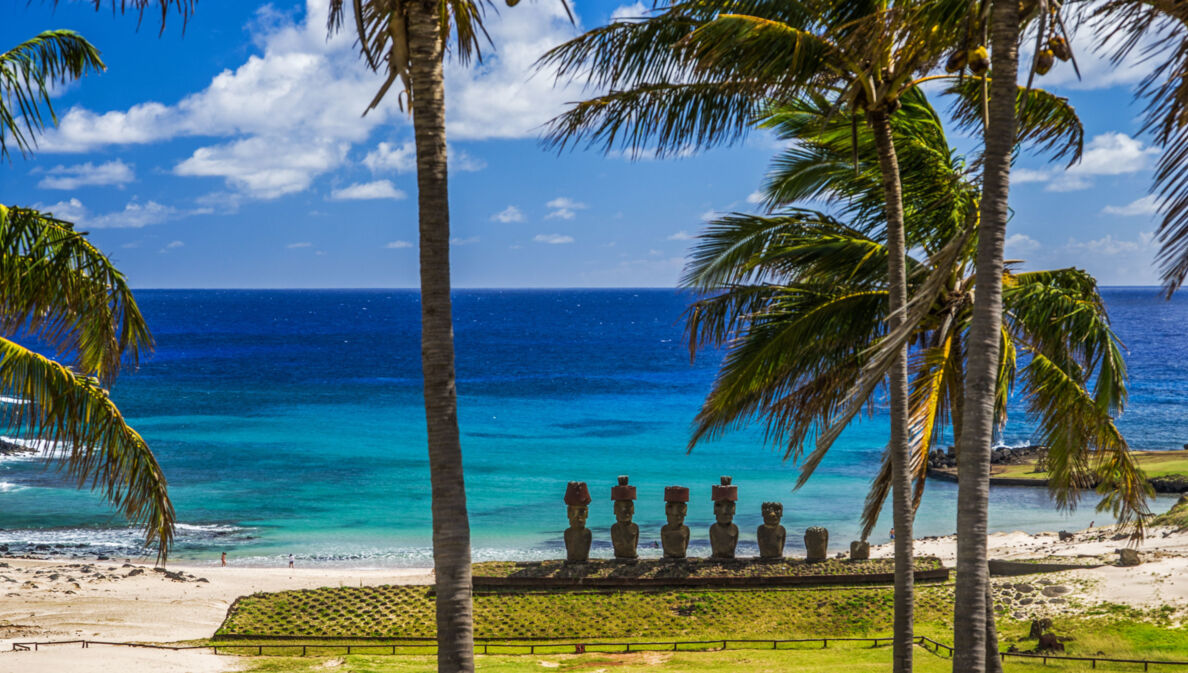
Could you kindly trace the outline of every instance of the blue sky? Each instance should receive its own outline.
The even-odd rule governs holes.
[[[93,11],[89,2],[0,0],[0,50],[53,27],[78,30],[100,49],[108,71],[62,88],[56,97],[61,126],[45,134],[35,155],[0,167],[0,203],[40,206],[79,223],[139,287],[414,287],[417,283],[415,187],[409,118],[397,109],[394,96],[366,117],[359,116],[381,81],[357,59],[349,36],[325,37],[325,0],[278,0],[271,3],[201,0],[183,35],[180,20],[173,16],[161,37],[151,15],[137,32],[136,17]],[[489,20],[495,47],[479,67],[447,66],[448,133],[450,138],[454,284],[461,287],[674,286],[692,237],[715,211],[746,210],[777,145],[764,135],[753,135],[743,144],[676,160],[631,161],[590,151],[550,153],[539,143],[540,125],[582,94],[580,88],[559,88],[529,67],[544,50],[617,14],[638,15],[643,6],[611,1],[574,2],[579,26],[570,26],[558,1],[530,0]],[[1133,101],[1132,86],[1147,70],[1141,62],[1114,67],[1092,53],[1092,37],[1078,38],[1084,78],[1078,83],[1067,64],[1059,64],[1040,84],[1072,99],[1086,127],[1087,151],[1083,163],[1068,170],[1025,155],[1016,166],[1007,254],[1034,269],[1080,265],[1106,285],[1156,285],[1154,203],[1145,195],[1157,154],[1139,133],[1141,105]]]

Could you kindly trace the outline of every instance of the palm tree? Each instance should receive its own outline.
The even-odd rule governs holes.
[[[714,221],[695,249],[683,285],[707,296],[692,305],[687,323],[691,349],[727,346],[728,350],[713,389],[700,412],[693,442],[713,437],[754,417],[763,418],[768,438],[784,444],[787,455],[798,455],[812,429],[830,426],[846,395],[886,336],[887,250],[882,234],[879,203],[882,197],[871,134],[859,135],[860,171],[852,170],[848,132],[843,122],[821,128],[827,101],[810,98],[776,109],[765,123],[793,146],[777,157],[766,190],[771,216],[737,214]],[[1080,270],[1066,270],[1005,274],[1007,319],[1000,336],[1007,354],[997,376],[996,424],[1003,424],[1012,387],[1020,382],[1041,442],[1051,447],[1053,495],[1061,508],[1074,506],[1080,486],[1100,482],[1104,503],[1123,521],[1141,523],[1145,497],[1144,481],[1112,419],[1125,402],[1125,366],[1093,279]],[[929,291],[926,311],[912,325],[910,417],[916,507],[923,490],[927,455],[946,425],[960,436],[963,418],[962,391],[975,285],[971,271],[974,247],[966,221],[978,210],[977,193],[960,158],[952,155],[938,117],[918,90],[906,95],[892,123],[905,173],[904,194],[908,242],[928,255],[927,260],[908,259],[912,289]],[[889,488],[890,462],[886,454],[864,511],[864,538],[873,529]],[[795,202],[813,198],[838,207],[848,223],[819,212],[797,208]],[[943,278],[933,289],[926,288],[930,277]]]
[[[446,43],[452,40],[456,58],[464,63],[481,58],[480,46],[486,35],[483,22],[488,3],[468,0],[331,0],[328,28],[331,33],[341,30],[348,7],[353,15],[360,49],[371,70],[383,70],[386,77],[367,109],[375,108],[399,79],[399,93],[407,100],[414,127],[417,167],[422,331],[422,367],[430,465],[439,671],[453,673],[474,670],[470,538],[457,414],[449,257],[449,219],[443,65]],[[508,6],[514,6],[519,0],[507,0]]]
[[[849,120],[855,133],[860,122],[872,128],[879,164],[889,254],[889,320],[892,331],[901,325],[907,306],[901,183],[890,119],[904,94],[915,87],[919,76],[933,68],[945,43],[944,30],[955,22],[941,21],[931,3],[881,0],[840,3],[822,1],[722,0],[676,2],[651,17],[635,21],[620,21],[591,31],[548,52],[540,64],[555,67],[559,78],[587,78],[590,85],[611,91],[575,105],[551,123],[551,140],[558,148],[583,140],[609,150],[622,145],[634,153],[651,146],[659,154],[730,142],[742,136],[767,101],[790,101],[810,91],[829,91],[834,112]],[[898,348],[878,377],[888,376],[891,448],[896,536],[895,671],[911,671],[913,622],[912,551],[906,348]],[[823,456],[836,434],[833,428],[818,435],[818,446],[806,463],[810,467]]]
[[[123,275],[69,223],[32,209],[0,204],[0,390],[20,402],[6,405],[2,413],[4,429],[33,438],[80,488],[90,485],[134,523],[145,527],[147,546],[157,545],[158,561],[164,563],[172,540],[175,516],[163,473],[147,444],[125,421],[107,392],[123,366],[135,366],[141,349],[153,346],[151,336]],[[70,81],[105,68],[96,49],[75,32],[46,31],[0,55],[0,157],[10,158],[9,143],[27,156],[47,122],[57,123],[48,89],[55,83]],[[18,342],[22,336],[53,346],[66,365],[38,353]],[[147,0],[137,0],[132,6],[147,7]]]

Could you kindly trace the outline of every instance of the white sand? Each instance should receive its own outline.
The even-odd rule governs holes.
[[[12,642],[80,639],[143,642],[170,642],[209,637],[223,620],[231,603],[240,596],[257,592],[344,585],[427,584],[433,581],[428,569],[390,569],[372,570],[321,568],[284,569],[169,565],[169,571],[186,573],[185,581],[173,580],[145,565],[126,567],[121,562],[105,561],[3,559],[9,565],[0,569],[0,673],[46,671],[96,671],[184,673],[231,670],[238,660],[201,651],[174,652],[98,646],[84,650],[78,645],[63,645],[35,653],[11,652]]]

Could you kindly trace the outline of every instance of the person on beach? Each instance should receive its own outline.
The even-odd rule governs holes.
[[[226,566],[227,564],[226,557],[226,553],[224,550],[221,555],[221,566]]]
[[[889,536],[893,541],[895,537],[895,529],[892,527],[889,532]]]
[[[288,557],[288,565],[289,569],[294,568],[294,557],[292,553],[290,553]]]

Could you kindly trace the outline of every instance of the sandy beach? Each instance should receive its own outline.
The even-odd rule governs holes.
[[[433,580],[429,569],[264,568],[170,565],[168,575],[148,565],[106,561],[7,559],[0,566],[0,672],[67,671],[88,673],[92,671],[206,673],[235,670],[240,660],[203,651],[173,652],[97,646],[86,650],[72,644],[32,653],[11,651],[11,642],[81,639],[167,643],[207,637],[216,630],[235,598],[255,592],[342,585],[427,584]],[[1188,533],[1155,527],[1141,548],[1143,564],[1134,568],[1106,565],[1045,575],[1052,583],[1074,586],[1079,603],[1112,602],[1147,608],[1162,604],[1188,608]],[[991,557],[1002,560],[1043,558],[1088,563],[1112,562],[1126,541],[1117,537],[1111,527],[1100,527],[1077,532],[1063,541],[1058,533],[996,533],[989,536]],[[916,554],[938,556],[951,566],[955,563],[956,545],[954,536],[918,539]],[[893,550],[890,544],[872,548],[873,556],[889,556]]]

